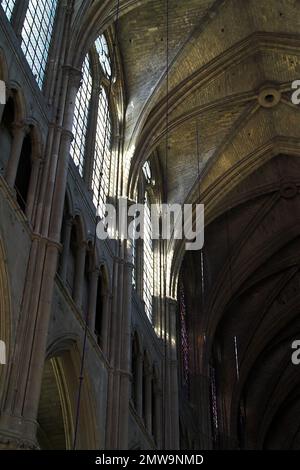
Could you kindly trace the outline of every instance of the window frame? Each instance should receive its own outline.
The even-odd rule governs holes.
[[[14,11],[16,7],[17,0],[2,0],[1,2],[1,6],[9,22],[11,22],[13,18],[14,12]],[[2,4],[6,3],[5,4],[5,5]]]
[[[144,228],[143,251],[143,300],[145,307],[145,312],[151,324],[153,324],[153,307],[154,285],[154,249],[152,236],[151,213],[151,197],[146,187],[144,194]],[[151,272],[151,277],[149,274],[149,269]]]
[[[21,48],[34,78],[40,90],[43,90],[47,75],[47,70],[49,63],[49,58],[56,27],[56,20],[58,15],[59,5],[59,0],[42,0],[42,6],[41,1],[29,0],[26,10],[21,30]],[[45,12],[47,5],[49,8],[46,19],[45,17]],[[39,21],[35,21],[36,14],[39,14]],[[43,44],[43,48],[41,48],[41,43]],[[15,2],[15,9],[17,5]],[[53,8],[55,2],[55,9]]]
[[[115,101],[112,90],[114,73],[113,58],[108,40],[106,40],[110,54],[111,68],[111,76],[108,78],[101,66],[100,58],[96,46],[96,41],[105,34],[101,34],[95,41],[85,57],[89,57],[90,68],[92,80],[92,86],[91,99],[89,104],[88,121],[86,135],[84,143],[84,149],[82,167],[79,173],[91,194],[93,203],[100,216],[103,215],[103,207],[108,197],[112,192],[112,186],[115,179],[115,167],[114,142],[116,133],[115,112]],[[74,126],[74,122],[72,131],[75,139]],[[101,99],[104,95],[106,99]],[[73,154],[71,156],[74,162]],[[100,202],[100,211],[98,206]],[[101,115],[103,119],[100,121]],[[100,125],[104,121],[104,125]]]

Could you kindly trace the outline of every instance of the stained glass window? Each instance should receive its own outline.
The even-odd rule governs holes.
[[[109,192],[110,173],[111,155],[111,122],[108,99],[104,87],[101,86],[99,98],[95,148],[92,183],[92,187],[94,203],[98,208],[99,215],[104,216],[106,199]]]
[[[93,201],[97,209],[97,214],[102,218],[105,214],[106,199],[112,187],[111,185],[114,181],[113,177],[116,170],[114,161],[112,158],[112,123],[109,102],[108,83],[103,78],[102,74],[95,75],[95,70],[91,71],[91,56],[87,54],[83,66],[83,82],[76,99],[73,128],[74,140],[72,144],[71,153],[73,159],[79,170],[81,177],[85,175],[84,166],[85,168],[86,142],[88,132],[92,132],[91,142],[96,142],[92,154],[87,157],[92,160],[90,166],[92,170],[90,184],[93,196]],[[95,46],[99,59],[99,66],[102,66],[107,76],[111,73],[109,53],[106,41],[104,36],[100,36],[95,42]],[[92,93],[99,88],[99,95],[95,102],[93,98],[92,105],[96,107],[97,118],[96,123],[89,128],[89,117]]]
[[[15,3],[15,0],[2,0],[1,4],[4,11],[9,21],[11,20],[12,15]]]
[[[210,383],[211,403],[212,425],[212,433],[214,442],[216,443],[218,442],[219,432],[218,412],[217,397],[216,375],[215,367],[211,364],[209,368],[210,376]]]
[[[27,60],[40,88],[42,88],[48,57],[48,54],[51,41],[57,5],[57,0],[29,0],[28,8],[27,9],[22,32],[22,42],[21,46]]]
[[[183,386],[188,392],[189,384],[189,345],[187,329],[187,315],[185,299],[184,286],[181,281],[179,287],[179,291],[180,327],[181,350],[182,368],[182,378]]]
[[[144,220],[144,261],[143,284],[143,298],[145,305],[145,310],[148,317],[151,322],[152,320],[152,299],[154,287],[154,259],[152,239],[151,214],[150,202],[147,191],[145,195]]]
[[[89,108],[90,104],[92,89],[92,78],[90,70],[89,57],[88,54],[84,61],[82,71],[83,78],[81,86],[77,94],[75,105],[73,126],[73,130],[72,130],[74,138],[71,147],[70,152],[75,164],[78,168],[80,175],[83,176],[84,165],[85,149],[86,140],[88,125]]]
[[[100,35],[97,39],[95,43],[95,46],[99,56],[99,61],[104,73],[107,78],[111,77],[112,70],[111,69],[111,61],[108,47],[107,42],[104,35]]]

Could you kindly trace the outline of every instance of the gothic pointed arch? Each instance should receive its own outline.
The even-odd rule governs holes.
[[[11,317],[11,304],[9,278],[7,268],[7,260],[2,240],[0,235],[0,330],[1,352],[0,377],[0,408],[3,394],[5,390],[9,370],[11,353],[12,318]]]
[[[82,347],[78,338],[72,337],[72,335],[66,335],[55,339],[48,348],[47,359],[45,363],[46,376],[43,379],[50,380],[53,392],[53,398],[49,397],[49,387],[45,387],[44,394],[42,389],[40,408],[40,420],[48,434],[41,432],[40,437],[43,443],[52,445],[51,449],[53,449],[53,443],[59,446],[59,448],[74,449],[75,433],[76,435],[76,449],[98,449],[100,444],[97,435],[97,430],[96,419],[94,411],[94,402],[95,398],[90,384],[89,373],[87,369],[84,370],[84,378],[82,385],[80,402],[78,402],[80,382],[79,378],[80,374]],[[59,411],[49,415],[49,408],[52,398],[55,402]],[[47,395],[50,400],[47,408]],[[56,422],[56,426],[52,425]]]

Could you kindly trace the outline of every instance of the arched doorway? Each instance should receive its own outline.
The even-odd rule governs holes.
[[[65,414],[64,399],[60,377],[58,360],[54,359],[50,359],[45,362],[38,415],[38,421],[37,438],[39,445],[42,450],[63,450],[69,448],[70,444],[68,437],[67,422]]]
[[[52,345],[48,354],[48,358],[45,362],[37,421],[38,421],[37,435],[37,439],[41,449],[52,450],[69,450],[73,449],[78,410],[78,399],[81,358],[76,342],[72,340],[63,340],[61,339]],[[94,402],[92,395],[88,376],[85,370],[81,394],[77,429],[76,450],[96,449],[101,444],[97,441],[96,434],[95,409],[93,408]]]

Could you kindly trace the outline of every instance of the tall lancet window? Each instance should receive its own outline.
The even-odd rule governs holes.
[[[99,211],[100,215],[104,215],[104,207],[109,190],[111,158],[111,120],[109,110],[109,106],[107,94],[104,87],[101,86],[99,98],[96,137],[94,161],[93,172],[92,185],[94,204],[99,207]]]
[[[1,5],[9,21],[10,21],[12,16],[14,7],[16,0],[2,0],[1,3]]]
[[[151,214],[151,209],[150,205],[149,196],[147,192],[145,194],[144,221],[144,252],[143,287],[143,298],[145,306],[145,311],[150,321],[152,322],[152,309],[154,289],[154,258],[152,237]]]
[[[22,42],[21,46],[27,60],[40,88],[42,87],[47,64],[49,50],[51,41],[57,6],[57,0],[29,0],[28,6],[22,31]]]
[[[98,55],[101,74],[100,79],[101,84],[98,103],[97,126],[96,130],[95,149],[93,166],[92,185],[93,197],[94,203],[98,210],[101,217],[106,212],[104,208],[110,187],[110,175],[113,170],[111,166],[112,162],[111,148],[112,132],[111,117],[109,103],[111,89],[112,69],[111,61],[107,42],[104,35],[100,35],[94,44]]]
[[[111,63],[108,46],[105,38],[102,34],[95,42],[85,59],[82,70],[83,76],[82,84],[78,92],[76,101],[73,126],[74,140],[71,147],[71,155],[79,171],[80,175],[85,181],[92,194],[94,204],[98,210],[100,217],[104,217],[106,199],[113,187],[116,170],[112,156],[112,115],[111,110],[112,84],[112,71],[113,67]]]
[[[151,167],[149,161],[146,161],[144,165],[143,166],[143,171],[145,179],[148,184],[151,182],[152,176]]]
[[[112,73],[111,61],[108,47],[107,42],[104,35],[102,35],[95,41],[95,46],[99,56],[100,64],[104,73],[107,78],[110,78]]]
[[[86,136],[87,138],[89,110],[92,90],[92,77],[90,69],[89,55],[87,55],[84,61],[82,71],[82,83],[76,98],[73,125],[73,134],[74,138],[72,143],[70,152],[75,164],[78,168],[80,174],[83,178],[85,156]]]

